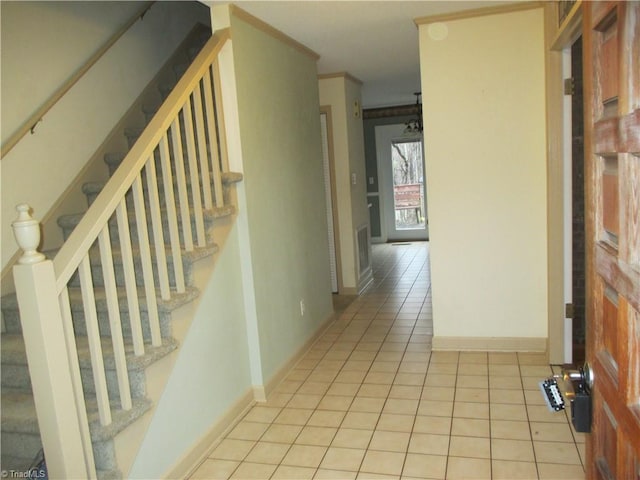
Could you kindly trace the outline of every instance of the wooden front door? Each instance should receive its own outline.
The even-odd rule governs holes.
[[[583,2],[584,14],[583,19],[586,147],[587,269],[587,358],[593,374],[593,422],[587,445],[587,475],[589,479],[640,480],[640,1],[604,2]]]

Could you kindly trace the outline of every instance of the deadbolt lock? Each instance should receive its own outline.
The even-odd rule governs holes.
[[[539,385],[546,403],[549,409],[554,412],[564,410],[567,402],[571,404],[571,417],[572,423],[577,432],[590,432],[591,423],[592,405],[591,391],[594,383],[594,379],[593,372],[587,362],[584,366],[577,369],[562,369],[561,374],[550,377],[540,382]]]

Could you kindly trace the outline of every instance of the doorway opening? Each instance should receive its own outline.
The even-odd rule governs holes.
[[[425,186],[424,148],[422,136],[414,134],[409,135],[405,133],[406,124],[375,125],[375,149],[379,179],[381,230],[381,242],[428,240],[427,192]]]
[[[421,139],[395,140],[391,142],[391,164],[393,184],[393,205],[395,226],[395,230],[423,230],[425,225],[424,207],[425,203],[424,184],[424,168],[422,144]]]

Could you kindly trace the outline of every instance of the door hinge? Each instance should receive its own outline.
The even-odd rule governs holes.
[[[574,306],[572,303],[568,303],[566,304],[565,305],[565,318],[573,318],[574,314]]]
[[[564,80],[564,95],[573,95],[575,92],[575,83],[574,78],[567,78],[565,79]]]

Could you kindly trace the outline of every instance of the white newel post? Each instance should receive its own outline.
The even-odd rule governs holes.
[[[30,206],[22,204],[17,207],[18,217],[12,225],[16,239],[24,253],[13,270],[24,340],[40,432],[46,460],[49,478],[72,479],[95,478],[95,467],[85,458],[78,409],[75,398],[68,356],[73,353],[67,351],[57,292],[53,263],[37,250],[40,239],[40,223],[29,215]]]

